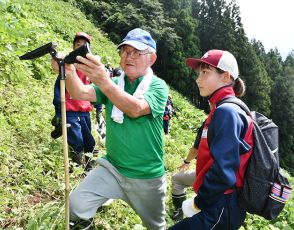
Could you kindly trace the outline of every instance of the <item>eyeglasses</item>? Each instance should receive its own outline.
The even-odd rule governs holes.
[[[129,55],[132,59],[137,59],[142,55],[150,54],[152,52],[147,51],[146,53],[146,51],[134,50],[130,52],[127,52],[123,47],[121,50],[120,48],[119,54],[121,58],[125,58]]]

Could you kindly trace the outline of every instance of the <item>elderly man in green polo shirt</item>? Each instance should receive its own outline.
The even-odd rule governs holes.
[[[91,54],[87,54],[87,58],[77,57],[81,64],[66,65],[67,77],[66,88],[74,99],[87,100],[97,104],[104,103],[106,110],[106,130],[107,134],[106,143],[107,154],[98,160],[99,167],[91,171],[76,189],[70,194],[70,208],[72,229],[94,229],[93,219],[98,208],[109,199],[122,199],[132,207],[140,217],[147,229],[161,230],[166,228],[164,205],[166,188],[166,179],[164,173],[164,164],[163,160],[164,148],[162,129],[162,119],[168,94],[167,85],[163,80],[154,75],[151,67],[156,60],[156,44],[151,35],[147,31],[137,28],[130,31],[118,47],[121,59],[120,64],[124,73],[119,77],[111,79],[102,62]],[[93,85],[83,85],[76,74],[76,68],[86,74]]]

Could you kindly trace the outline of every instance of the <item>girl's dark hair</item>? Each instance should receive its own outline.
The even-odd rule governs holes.
[[[231,76],[232,80],[232,86],[236,96],[238,97],[242,97],[245,93],[246,87],[244,82],[239,76],[235,81]],[[200,64],[200,69],[204,69],[209,68],[213,67],[208,64],[204,63],[203,63]],[[226,71],[220,70],[222,69],[216,68],[214,67],[220,75]]]
[[[234,81],[233,82],[233,89],[235,93],[236,96],[238,97],[242,97],[245,93],[246,87],[244,81],[239,77]]]

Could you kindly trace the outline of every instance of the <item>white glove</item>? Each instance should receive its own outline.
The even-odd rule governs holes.
[[[189,199],[188,199],[183,202],[182,205],[182,210],[185,217],[191,217],[196,214],[200,212],[201,210],[196,207],[195,208],[194,201],[194,197]]]

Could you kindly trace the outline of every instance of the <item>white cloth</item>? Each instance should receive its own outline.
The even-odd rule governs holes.
[[[139,99],[143,99],[144,97],[144,93],[148,91],[151,81],[152,81],[153,73],[152,69],[149,67],[147,70],[147,72],[142,81],[141,81],[133,95],[135,97]],[[124,115],[122,111],[118,109],[114,104],[113,107],[111,117],[113,120],[114,121],[120,124],[122,124],[123,123]],[[123,90],[124,90],[125,83],[124,79],[125,75],[126,74],[122,73],[119,78],[118,83],[118,87]]]
[[[197,210],[195,209],[193,203],[194,205],[194,197],[189,199],[188,199],[183,202],[182,205],[182,210],[185,217],[191,217],[196,214],[200,212],[202,210]]]

